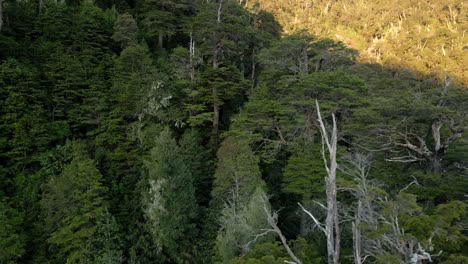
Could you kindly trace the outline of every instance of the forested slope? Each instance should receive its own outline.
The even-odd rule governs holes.
[[[468,6],[466,1],[452,0],[448,1],[436,0],[427,1],[421,0],[372,1],[358,0],[340,0],[336,1],[312,0],[279,1],[265,0],[258,0],[260,7],[273,13],[286,32],[293,32],[304,29],[317,36],[330,38],[342,42],[347,46],[359,51],[359,61],[382,64],[389,68],[408,68],[417,73],[421,77],[425,75],[435,75],[440,78],[446,73],[456,77],[458,82],[466,86],[468,82],[468,72],[466,68],[468,61],[466,36],[468,28]],[[257,2],[248,1],[251,7]]]
[[[50,1],[0,1],[0,263],[412,263],[468,263],[468,202],[468,139],[466,135],[468,108],[465,31],[467,27],[466,7],[462,1],[399,1],[393,4],[377,1],[295,1],[261,1],[257,6],[249,1],[220,0]]]

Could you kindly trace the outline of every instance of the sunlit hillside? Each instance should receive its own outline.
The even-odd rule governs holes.
[[[359,50],[360,60],[379,63],[394,67],[407,67],[423,74],[438,74],[440,78],[445,73],[454,76],[466,86],[468,82],[468,2],[460,0],[397,0],[393,1],[381,0],[339,0],[335,1],[321,0],[258,0],[260,8],[270,11],[281,24],[285,32],[289,33],[304,29],[317,36],[331,38],[344,43],[349,47]],[[254,7],[253,1],[249,1],[249,6]]]

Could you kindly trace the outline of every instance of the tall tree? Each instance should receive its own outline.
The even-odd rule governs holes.
[[[215,210],[221,209],[220,226],[216,240],[217,254],[224,263],[244,252],[248,251],[257,241],[252,241],[262,228],[268,228],[268,223],[263,210],[264,203],[263,199],[265,195],[264,188],[265,183],[263,182],[258,165],[259,159],[254,154],[246,142],[234,137],[228,137],[223,142],[218,152],[218,161],[213,185],[212,197],[213,195],[212,205]]]
[[[97,221],[103,212],[106,203],[104,199],[104,194],[108,189],[101,184],[102,177],[100,173],[96,168],[93,160],[88,158],[83,145],[79,142],[74,142],[73,147],[72,160],[63,170],[59,175],[53,175],[44,187],[43,197],[41,201],[46,217],[46,226],[50,233],[50,236],[47,241],[56,253],[55,256],[57,261],[71,263],[78,263],[85,258],[84,251],[84,246],[96,235]]]
[[[300,205],[303,211],[311,217],[317,227],[326,234],[327,242],[327,255],[329,264],[338,264],[340,256],[341,242],[340,224],[338,212],[337,193],[336,176],[338,164],[337,163],[337,149],[338,133],[335,115],[332,113],[332,129],[330,135],[322,118],[318,102],[316,99],[316,105],[319,127],[322,137],[322,152],[324,164],[327,174],[325,179],[326,195],[327,202],[325,207],[327,212],[326,219],[324,224],[319,223],[315,216]]]
[[[146,0],[142,2],[141,10],[142,20],[141,22],[144,33],[151,38],[157,38],[156,42],[159,49],[163,48],[164,39],[175,35],[180,28],[188,9],[188,0]]]
[[[172,136],[167,127],[159,136],[156,140],[155,147],[151,150],[150,159],[145,162],[145,166],[148,170],[148,189],[145,198],[144,209],[155,244],[157,251],[166,253],[172,262],[182,263],[192,258],[193,250],[192,246],[197,232],[195,224],[195,219],[197,215],[197,207],[194,190],[192,174],[180,148],[176,141]]]
[[[25,239],[24,234],[21,230],[22,225],[23,221],[23,214],[14,208],[11,207],[6,199],[2,197],[0,201],[0,224],[3,228],[0,228],[0,263],[15,263],[25,252]]]
[[[207,63],[206,69],[210,69],[211,73],[204,76],[219,75],[224,75],[223,77],[228,80],[235,80],[227,85],[234,85],[243,79],[239,69],[233,71],[234,58],[236,58],[240,51],[247,48],[246,43],[243,41],[249,31],[250,25],[248,22],[249,18],[249,14],[244,10],[234,1],[229,0],[225,1],[220,1],[203,4],[192,25],[193,29],[194,39],[199,45],[199,50],[202,55],[208,57],[209,67]],[[227,84],[219,79],[213,82],[211,78],[208,78],[209,85],[202,88],[209,91],[208,95],[210,99],[209,103],[211,108],[212,132],[214,138],[216,138],[219,130],[222,104],[233,97],[226,98],[226,91],[221,89]],[[240,94],[241,91],[234,89],[234,94]]]

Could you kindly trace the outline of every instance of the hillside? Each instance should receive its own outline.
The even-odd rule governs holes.
[[[314,0],[276,1],[258,0],[260,8],[270,11],[283,27],[285,31],[289,33],[304,29],[321,38],[328,38],[345,43],[349,47],[359,51],[359,59],[363,62],[377,63],[392,68],[406,67],[422,75],[428,75],[433,74],[439,77],[446,73],[453,76],[465,87],[468,83],[468,41],[466,36],[468,29],[468,4],[464,1],[455,0],[445,1],[438,0],[432,1],[407,0],[387,1],[343,0],[336,1]]]
[[[468,264],[468,136],[467,47],[465,33],[468,23],[466,2],[460,1],[287,1],[189,0],[158,0],[34,1],[0,0],[0,264],[25,263],[127,263],[318,264],[413,263]]]

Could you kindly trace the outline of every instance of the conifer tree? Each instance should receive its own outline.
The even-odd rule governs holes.
[[[167,127],[159,136],[156,140],[155,145],[150,154],[150,158],[145,162],[145,166],[148,170],[148,188],[144,201],[144,209],[148,223],[150,232],[152,234],[156,249],[161,253],[166,253],[170,260],[179,263],[181,263],[191,258],[193,240],[197,233],[195,226],[194,220],[197,215],[197,207],[193,184],[192,174],[178,144],[171,134]]]
[[[76,142],[73,145],[72,159],[70,164],[66,165],[60,175],[53,175],[44,187],[44,194],[41,202],[46,216],[46,226],[50,234],[48,241],[57,261],[71,263],[78,263],[85,258],[84,252],[85,246],[96,233],[97,221],[102,215],[105,205],[105,201],[103,196],[107,189],[101,183],[102,176],[95,166],[94,161],[88,158],[82,143]]]
[[[255,237],[261,230],[269,226],[263,208],[264,204],[262,199],[265,195],[265,184],[262,179],[258,165],[259,159],[254,154],[246,142],[233,137],[228,137],[223,142],[218,152],[218,162],[215,174],[214,185],[212,193],[213,198],[212,205],[215,210],[220,210],[220,228],[216,240],[216,253],[219,259],[222,263],[226,263],[243,252],[247,251],[257,242]]]

